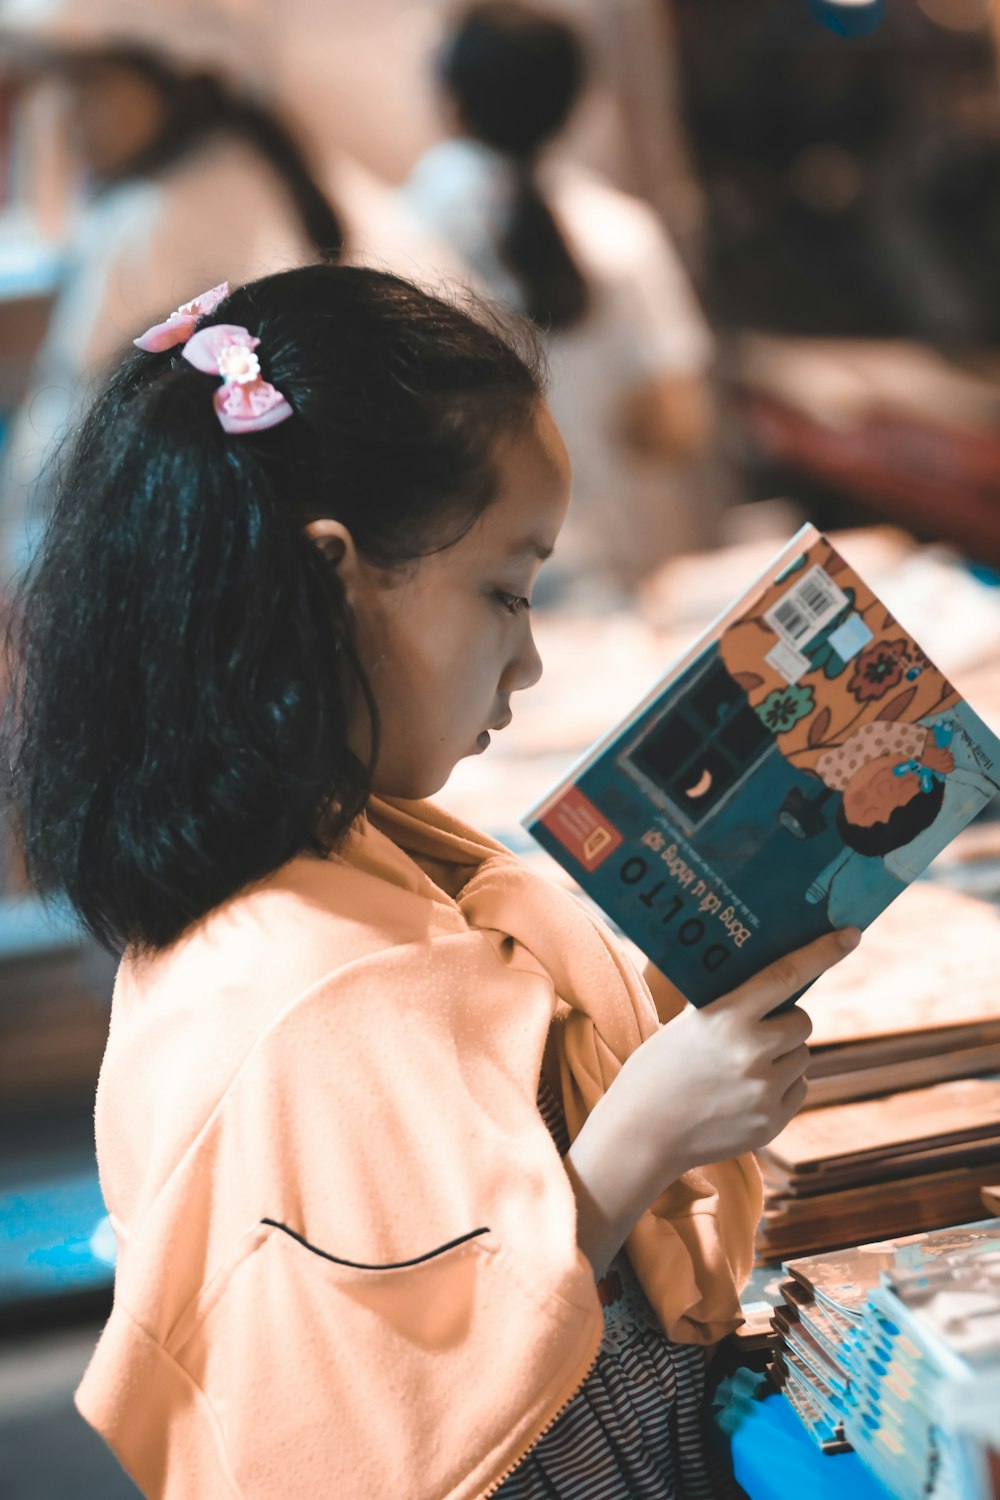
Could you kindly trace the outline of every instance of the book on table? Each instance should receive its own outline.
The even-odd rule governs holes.
[[[844,1435],[900,1500],[918,1500],[931,1493],[939,1500],[992,1500],[1000,1467],[1000,1226],[995,1222],[920,1238],[898,1247],[864,1302],[855,1332],[848,1339],[844,1355],[849,1373],[843,1416]]]
[[[826,537],[807,525],[631,711],[523,819],[525,827],[688,1000],[698,1006],[712,1001],[782,954],[836,927],[870,924],[985,806],[1000,787],[1000,741]]]
[[[977,1222],[784,1262],[783,1302],[774,1310],[775,1343],[769,1372],[775,1384],[785,1392],[812,1437],[826,1452],[853,1445],[901,1500],[931,1493],[943,1500],[975,1500],[986,1493],[976,1476],[985,1476],[989,1452],[1000,1444],[1000,1225],[993,1221]]]
[[[901,1089],[916,1089],[947,1080],[1000,1071],[1000,915],[996,907],[931,880],[918,880],[895,901],[866,936],[862,962],[837,965],[822,976],[801,1002],[812,1018],[807,1107],[840,1105]]]

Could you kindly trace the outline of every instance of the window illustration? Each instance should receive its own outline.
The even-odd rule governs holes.
[[[626,748],[620,759],[621,768],[689,832],[707,820],[774,745],[775,740],[714,652],[680,687],[678,694],[666,705],[661,715]]]

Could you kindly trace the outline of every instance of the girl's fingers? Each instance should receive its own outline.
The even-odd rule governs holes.
[[[778,1059],[808,1040],[813,1028],[812,1019],[806,1011],[796,1005],[771,1018],[767,1018],[759,1023],[761,1028],[773,1035],[774,1059]]]
[[[805,1079],[800,1075],[789,1087],[782,1096],[781,1105],[782,1112],[787,1120],[791,1120],[799,1111],[805,1102],[807,1094],[807,1085]]]
[[[808,1066],[810,1055],[808,1047],[802,1044],[775,1061],[776,1079],[781,1091],[782,1095],[791,1087],[795,1080],[803,1075]]]
[[[847,927],[822,936],[771,964],[730,993],[722,1003],[740,1008],[747,1017],[764,1018],[780,1004],[795,995],[858,945],[862,934],[857,928]]]

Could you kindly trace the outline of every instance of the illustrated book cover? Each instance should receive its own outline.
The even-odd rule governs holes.
[[[1000,742],[824,535],[807,525],[623,721],[593,747],[523,820],[525,827],[648,958],[696,1005],[709,1003],[773,960],[836,926],[867,926],[981,810],[1000,788]]]

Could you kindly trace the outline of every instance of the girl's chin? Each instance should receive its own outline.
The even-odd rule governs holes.
[[[372,786],[372,795],[403,800],[423,800],[434,796],[444,787],[451,773],[451,767],[432,776],[423,776],[403,774],[395,776],[381,777],[376,773]]]

